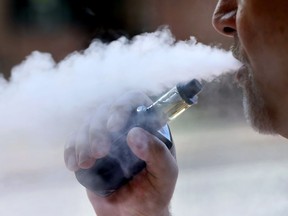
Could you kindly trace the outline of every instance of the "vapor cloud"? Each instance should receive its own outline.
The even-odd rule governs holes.
[[[57,65],[49,53],[33,52],[24,62],[13,69],[10,81],[0,80],[0,133],[1,145],[7,145],[22,142],[34,145],[44,144],[55,145],[62,145],[69,134],[96,108],[101,104],[112,101],[128,90],[139,90],[151,95],[156,95],[182,81],[187,81],[194,78],[205,80],[210,80],[226,72],[234,71],[239,67],[239,63],[233,58],[230,52],[197,43],[194,37],[187,41],[176,41],[167,28],[158,31],[137,36],[130,41],[123,38],[108,44],[96,40],[84,51],[73,53]]]

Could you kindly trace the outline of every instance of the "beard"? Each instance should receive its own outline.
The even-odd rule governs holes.
[[[269,114],[269,110],[266,104],[263,96],[253,77],[253,73],[251,69],[246,69],[246,72],[243,72],[241,79],[239,81],[240,84],[243,89],[243,102],[244,114],[246,118],[253,128],[257,131],[264,134],[274,134],[276,133],[274,128],[273,128],[271,115]]]
[[[245,65],[239,71],[237,75],[237,79],[239,84],[243,90],[243,102],[244,114],[246,118],[253,128],[257,131],[261,133],[268,134],[276,134],[275,129],[273,128],[271,115],[269,114],[269,110],[267,106],[261,91],[257,84],[257,83],[253,75],[254,74],[248,59],[239,42],[237,35],[235,35],[235,40],[231,50],[235,58],[237,59]]]

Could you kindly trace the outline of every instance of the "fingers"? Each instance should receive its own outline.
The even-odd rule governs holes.
[[[87,138],[87,134],[85,130],[85,127],[82,127],[78,132],[73,134],[67,142],[65,146],[64,153],[64,158],[66,166],[69,170],[74,171],[78,170],[80,168],[87,168],[91,167],[94,163],[95,162],[95,158],[91,157],[91,152],[89,148],[89,143]]]
[[[67,168],[72,171],[75,171],[79,169],[78,163],[76,157],[75,144],[74,142],[75,138],[74,134],[70,136],[70,137],[66,143],[65,147],[64,148],[64,160]]]
[[[162,142],[156,137],[152,135],[146,131],[140,128],[134,128],[128,133],[127,140],[128,144],[136,156],[145,161],[147,165],[147,169],[150,174],[155,177],[155,184],[159,183],[158,187],[164,188],[171,184],[175,183],[178,175],[178,169],[175,157],[171,153],[164,143]]]
[[[75,171],[80,168],[86,169],[91,167],[95,163],[96,159],[103,157],[108,154],[111,144],[111,142],[109,134],[112,132],[116,132],[122,129],[126,126],[128,120],[131,113],[134,109],[140,105],[148,106],[151,102],[149,97],[139,92],[130,92],[115,101],[112,105],[108,104],[100,106],[86,122],[83,126],[79,128],[77,132],[71,136],[67,143],[65,147],[64,155],[65,163],[68,169]]]
[[[107,121],[107,117],[103,114],[106,112],[107,114],[107,105],[102,105],[104,106],[99,107],[92,117],[71,136],[67,143],[65,147],[64,154],[65,163],[68,169],[75,171],[80,168],[85,169],[89,168],[95,163],[96,159],[100,158],[104,156],[108,153],[110,146],[110,142],[106,127]]]
[[[87,141],[85,141],[89,143],[90,156],[97,159],[98,158],[104,157],[108,153],[110,148],[111,142],[108,131],[107,130],[107,120],[108,116],[107,111],[108,110],[110,106],[106,105],[104,106],[103,106],[99,109],[97,111],[90,119],[89,126],[89,128],[87,128]]]
[[[75,138],[75,145],[76,159],[79,167],[85,169],[90,168],[95,162],[95,158],[93,158],[90,146],[89,133],[89,124],[87,124],[80,128]]]

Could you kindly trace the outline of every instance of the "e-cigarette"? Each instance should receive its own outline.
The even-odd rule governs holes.
[[[191,106],[197,103],[198,98],[197,94],[201,91],[202,86],[198,80],[195,79],[187,83],[180,83],[163,95],[151,105],[149,107],[139,106],[131,115],[126,127],[118,133],[111,135],[112,144],[109,153],[104,157],[96,160],[95,164],[90,169],[80,169],[75,172],[76,178],[83,186],[101,196],[107,196],[111,194],[128,182],[138,173],[143,170],[146,166],[145,162],[134,155],[128,146],[126,140],[127,133],[134,127],[140,127],[148,131],[162,140],[169,149],[172,147],[173,143],[171,134],[167,123],[174,119]]]

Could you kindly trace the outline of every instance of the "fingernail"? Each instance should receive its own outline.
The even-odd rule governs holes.
[[[95,159],[90,159],[92,158],[88,159],[82,162],[83,163],[80,162],[79,166],[84,169],[88,169],[89,168],[95,163]]]
[[[83,154],[81,154],[80,152],[78,160],[78,165],[81,166],[83,164],[88,160],[89,160],[89,156],[86,154],[81,153]]]

